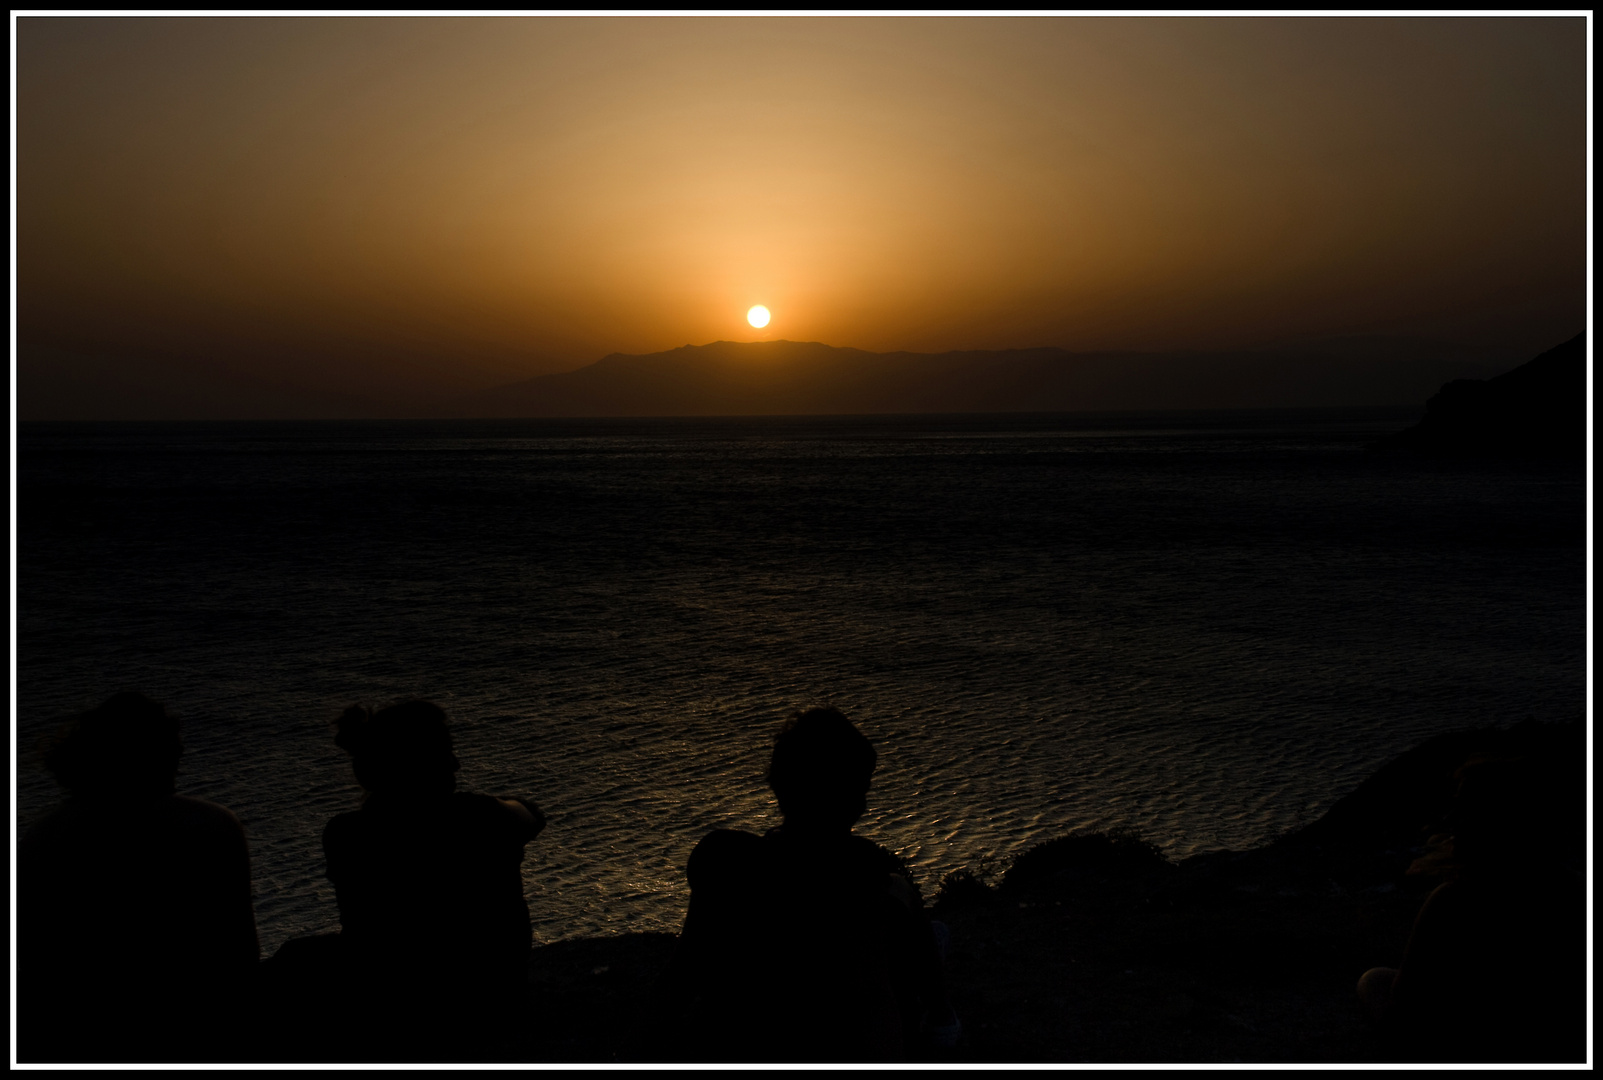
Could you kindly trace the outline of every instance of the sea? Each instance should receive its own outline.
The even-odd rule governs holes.
[[[1029,845],[1080,830],[1134,831],[1175,859],[1220,849],[1247,849],[1313,821],[1389,758],[1439,731],[1581,718],[1586,700],[1587,497],[1582,465],[1437,461],[1375,455],[1365,445],[1416,420],[1418,409],[1119,414],[470,421],[22,424],[17,439],[15,809],[22,830],[61,799],[36,748],[63,720],[121,689],[141,689],[182,717],[185,749],[178,790],[229,806],[247,829],[263,955],[292,937],[339,927],[320,846],[324,824],[362,799],[330,724],[345,706],[421,696],[451,714],[464,789],[532,798],[550,818],[523,865],[537,942],[679,928],[686,908],[686,857],[711,828],[767,829],[779,820],[764,778],[773,735],[785,717],[815,704],[839,707],[871,738],[880,760],[860,832],[902,855],[928,898],[948,871],[967,866],[994,873]],[[116,921],[118,882],[106,882],[108,920]]]

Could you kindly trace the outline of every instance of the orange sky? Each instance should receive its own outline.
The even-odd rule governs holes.
[[[871,349],[1236,347],[1297,335],[1407,332],[1535,353],[1582,329],[1586,286],[1586,24],[1583,18],[1370,19],[20,18],[16,21],[19,362],[25,371],[89,355],[168,379],[173,359],[333,395],[377,386],[397,400],[480,387],[586,363],[612,351],[645,352],[720,339],[791,338]],[[743,323],[756,302],[774,312],[763,335]]]

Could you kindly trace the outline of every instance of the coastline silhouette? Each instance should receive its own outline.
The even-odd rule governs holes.
[[[1451,457],[1583,459],[1586,442],[1586,352],[1584,332],[1517,367],[1487,380],[1460,378],[1446,383],[1426,402],[1426,414],[1418,424],[1376,442],[1370,449],[1386,453],[1410,453]]]
[[[59,732],[45,753],[45,764],[68,794],[64,803],[30,828],[17,847],[17,928],[18,1056],[26,1062],[227,1061],[241,1056],[240,1040],[254,1028],[250,990],[258,959],[248,846],[235,815],[215,803],[174,793],[182,747],[178,722],[161,705],[138,693],[124,692],[75,718]],[[118,891],[115,910],[108,906],[107,885]]]

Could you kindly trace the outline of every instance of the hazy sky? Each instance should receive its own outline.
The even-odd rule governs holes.
[[[338,394],[377,384],[394,396],[455,392],[578,365],[612,351],[645,352],[720,339],[790,338],[872,349],[1233,347],[1296,335],[1408,333],[1536,351],[1582,329],[1586,283],[1586,22],[1580,18],[1211,19],[1065,18],[19,18],[16,23],[19,355],[24,366],[90,353],[156,377],[172,357]],[[766,333],[745,326],[745,309],[761,302],[774,312]]]

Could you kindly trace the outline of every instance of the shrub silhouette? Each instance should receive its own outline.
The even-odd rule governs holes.
[[[978,863],[953,870],[944,875],[939,884],[933,907],[943,910],[967,909],[986,906],[997,899],[996,875],[989,857],[984,857]]]
[[[1001,893],[1016,894],[1028,891],[1055,891],[1086,881],[1101,881],[1110,878],[1134,878],[1155,877],[1176,869],[1156,847],[1133,833],[1115,832],[1111,833],[1077,833],[1035,845],[1017,856],[1002,881]]]

